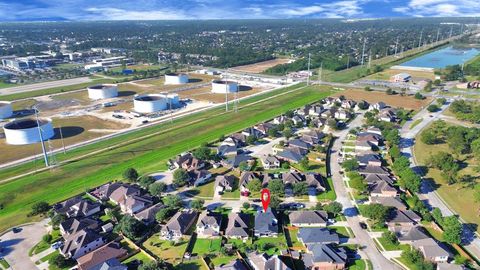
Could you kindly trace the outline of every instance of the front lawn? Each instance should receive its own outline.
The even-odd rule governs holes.
[[[269,255],[280,254],[280,251],[286,249],[287,245],[285,239],[282,234],[278,234],[280,235],[277,237],[264,237],[258,238],[254,240],[254,244],[256,244],[256,248],[258,251],[267,253]]]
[[[350,232],[348,230],[349,228],[342,226],[331,226],[327,228],[334,231],[340,236],[338,237],[345,238],[350,238]]]
[[[292,229],[294,228],[289,228],[289,229],[285,231],[289,234],[290,240],[290,247],[293,248],[297,248],[301,249],[305,248],[303,244],[299,241],[298,237],[297,237],[299,229],[298,228]]]
[[[392,243],[383,237],[378,237],[380,238],[376,238],[386,251],[402,250],[402,251],[406,250],[410,250],[410,245],[406,244],[398,244],[396,245]]]
[[[350,270],[365,270],[366,268],[366,264],[364,260],[362,259],[357,259],[352,262],[351,262],[347,265],[347,269]]]
[[[195,244],[192,253],[195,254],[201,255],[210,253],[219,252],[221,248],[221,238],[213,239],[201,239],[197,238],[195,242]]]
[[[336,199],[336,195],[333,184],[333,180],[329,177],[325,183],[326,187],[326,191],[321,193],[317,195],[317,199],[320,201],[333,201]]]
[[[215,182],[213,179],[209,182],[201,185],[187,192],[197,197],[204,198],[211,198],[214,196]]]

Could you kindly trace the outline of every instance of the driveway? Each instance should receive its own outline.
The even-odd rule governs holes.
[[[35,270],[37,267],[28,255],[28,251],[41,240],[43,235],[47,233],[47,219],[30,225],[24,226],[20,232],[16,233],[10,231],[1,236],[1,240],[0,245],[3,249],[1,256],[3,256],[11,266],[12,269],[17,270]]]
[[[285,141],[286,139],[282,137],[278,138],[276,138],[264,144],[260,144],[248,147],[245,149],[251,152],[251,156],[255,157],[260,158],[270,155],[274,154],[273,153],[272,147],[277,144],[281,141],[283,140]]]

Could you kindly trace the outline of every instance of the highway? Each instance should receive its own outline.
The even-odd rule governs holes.
[[[80,77],[78,78],[61,80],[46,82],[31,84],[24,85],[12,87],[2,88],[0,90],[0,95],[6,95],[15,94],[34,91],[52,88],[58,87],[62,87],[79,84],[91,82],[93,80],[88,77]]]

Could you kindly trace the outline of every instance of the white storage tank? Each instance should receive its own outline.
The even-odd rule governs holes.
[[[238,85],[237,83],[233,81],[219,80],[213,80],[212,83],[212,92],[215,93],[229,93],[238,92]]]
[[[88,92],[88,95],[90,99],[95,100],[113,98],[118,96],[118,88],[116,84],[101,84],[97,85],[91,86],[87,88]]]
[[[42,135],[43,140],[48,140],[54,136],[54,131],[51,119],[38,119],[38,123],[36,119],[26,118],[28,119],[21,119],[12,121],[8,123],[3,127],[7,143],[13,145],[23,145],[36,143],[41,142],[39,128]]]
[[[143,113],[151,113],[167,109],[167,99],[165,95],[153,94],[149,94],[147,95],[139,95],[134,98],[134,109],[136,112]]]
[[[189,77],[187,74],[183,73],[167,73],[169,74],[165,74],[165,83],[166,85],[170,85],[185,84],[189,82]]]
[[[1,101],[0,102],[0,119],[5,119],[10,117],[13,115],[13,111],[11,102]]]

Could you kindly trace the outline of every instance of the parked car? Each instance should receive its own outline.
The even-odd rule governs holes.
[[[62,241],[58,241],[54,243],[50,246],[54,249],[55,249],[55,250],[60,248],[63,247],[63,243]]]
[[[364,230],[368,228],[367,224],[363,222],[359,222],[359,226],[363,229],[364,229]]]
[[[22,229],[17,227],[15,227],[12,229],[13,233],[17,233],[21,232]]]

